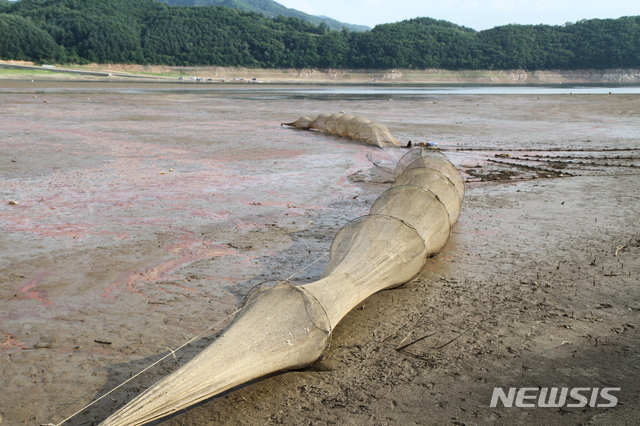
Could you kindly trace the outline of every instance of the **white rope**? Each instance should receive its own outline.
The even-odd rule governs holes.
[[[217,327],[230,318],[236,315],[252,303],[260,299],[264,294],[226,316],[221,320],[192,338],[174,350],[167,348],[170,352],[158,360],[117,386],[103,395],[88,404],[65,419],[55,425],[51,423],[40,425],[43,426],[60,426],[88,408],[92,406],[104,398],[157,365],[172,355],[176,359],[175,353]],[[285,280],[285,282],[289,281],[294,277],[329,255],[329,253],[326,253],[321,256],[295,273]]]
[[[326,253],[320,257],[303,268],[296,272],[284,281],[288,281],[290,280],[294,277],[302,272],[312,266],[316,263],[321,260],[325,257],[329,255],[329,253]]]
[[[175,357],[175,353],[196,340],[206,333],[212,330],[229,318],[240,312],[244,308],[242,307],[228,315],[223,319],[209,328],[205,330],[174,350],[169,349],[170,352],[161,358],[130,378],[95,400],[88,404],[59,423],[55,424],[55,426],[59,426],[71,419],[81,412],[90,407],[96,403],[139,376],[160,363],[172,355]]]

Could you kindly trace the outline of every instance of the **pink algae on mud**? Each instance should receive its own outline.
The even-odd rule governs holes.
[[[173,245],[167,248],[169,252],[174,253],[177,257],[152,267],[142,272],[132,272],[125,280],[114,283],[104,290],[101,297],[111,297],[117,287],[123,286],[129,291],[140,295],[146,298],[150,298],[139,288],[141,284],[154,283],[163,280],[169,280],[181,277],[172,275],[173,272],[193,262],[204,259],[228,255],[236,255],[237,251],[228,246],[207,244],[206,242],[198,241],[187,241],[185,242]],[[195,293],[196,289],[181,286],[181,288],[189,291]]]
[[[54,302],[48,299],[45,291],[40,290],[36,290],[44,278],[51,274],[51,272],[42,272],[37,274],[34,278],[21,285],[17,288],[17,292],[27,294],[30,299],[34,299],[40,301],[42,305],[49,306],[54,304]]]

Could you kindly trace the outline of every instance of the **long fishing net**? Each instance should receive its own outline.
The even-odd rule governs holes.
[[[274,372],[304,367],[321,358],[328,346],[331,331],[346,314],[373,293],[405,283],[421,272],[430,256],[436,255],[445,247],[452,227],[458,218],[464,189],[461,176],[444,155],[420,148],[403,156],[396,169],[397,177],[392,187],[377,198],[367,215],[347,223],[337,234],[331,247],[329,262],[320,280],[297,287],[284,282],[272,288],[261,288],[250,295],[241,314],[217,340],[191,361],[163,380],[157,383],[102,423],[103,426],[136,426],[163,417],[238,385]],[[329,116],[327,120],[340,121]]]
[[[311,120],[308,116],[304,116],[293,122],[281,124],[304,130],[314,130],[344,137],[348,137],[354,140],[381,147],[396,147],[400,146],[399,142],[392,136],[387,127],[380,123],[373,123],[365,117],[341,113],[328,114],[324,113]]]

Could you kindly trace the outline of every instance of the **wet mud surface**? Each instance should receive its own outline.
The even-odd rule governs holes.
[[[310,369],[271,376],[206,402],[157,424],[174,425],[215,424],[637,424],[640,414],[638,375],[640,312],[640,148],[640,99],[637,95],[491,96],[409,96],[393,99],[328,99],[189,91],[109,91],[102,86],[58,89],[43,83],[41,88],[16,88],[0,93],[0,230],[0,405],[3,425],[58,423],[80,410],[66,425],[95,425],[166,373],[173,371],[216,338],[254,285],[290,278],[297,283],[311,282],[321,275],[334,234],[348,221],[365,214],[377,196],[390,186],[395,164],[407,149],[381,149],[330,136],[281,128],[278,124],[306,115],[345,110],[387,124],[394,136],[405,143],[436,142],[462,172],[468,184],[462,214],[447,248],[427,265],[421,275],[403,287],[374,295],[345,318],[335,331],[327,357]],[[489,408],[493,387],[621,387],[616,408]],[[88,408],[83,407],[168,354],[167,359]],[[195,341],[172,355],[172,351],[195,336]]]

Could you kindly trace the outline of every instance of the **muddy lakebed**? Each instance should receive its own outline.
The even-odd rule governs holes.
[[[2,81],[0,88],[0,407],[2,424],[57,424],[78,411],[65,425],[95,425],[158,379],[182,365],[215,339],[255,285],[288,279],[300,285],[320,278],[334,234],[347,222],[367,213],[374,199],[390,186],[396,164],[407,148],[377,148],[333,136],[279,126],[304,115],[343,111],[384,123],[401,143],[436,143],[467,179],[464,208],[447,247],[409,284],[371,296],[335,329],[326,358],[306,370],[273,375],[203,403],[156,424],[173,425],[240,424],[637,424],[640,419],[639,351],[640,311],[640,94],[633,93],[466,93],[320,90],[316,87],[249,85],[221,89],[171,85]],[[619,388],[616,407],[489,407],[495,388]],[[195,337],[195,341],[86,409],[91,402]]]

